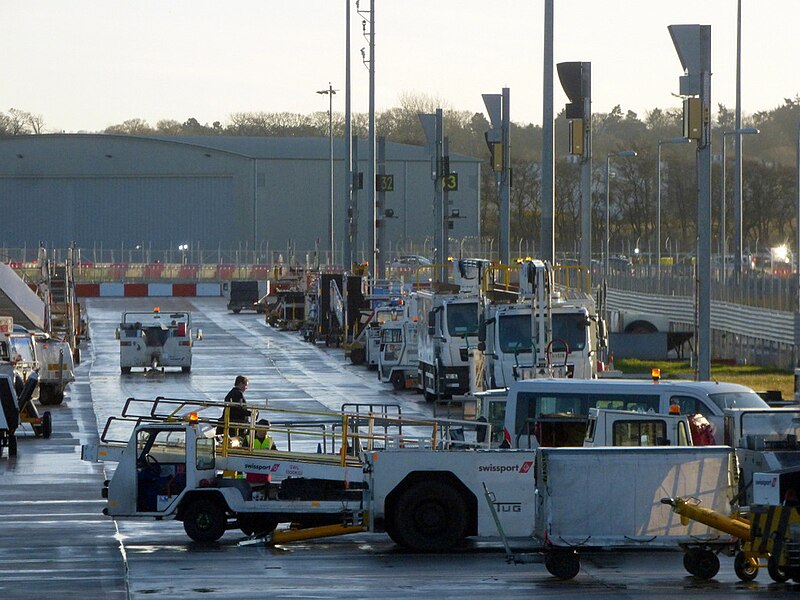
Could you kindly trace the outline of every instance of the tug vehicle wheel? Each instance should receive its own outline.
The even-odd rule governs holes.
[[[183,519],[184,528],[188,536],[193,540],[199,542],[208,542],[217,541],[225,533],[227,522],[225,512],[219,503],[207,498],[199,498],[192,501],[184,512]]]
[[[412,485],[401,494],[397,501],[393,523],[389,529],[393,539],[399,538],[401,544],[416,552],[444,552],[452,549],[464,538],[467,526],[467,508],[462,496],[451,486],[441,482],[429,480],[422,480]]]

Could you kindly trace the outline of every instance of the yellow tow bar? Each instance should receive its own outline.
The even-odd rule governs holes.
[[[661,503],[673,506],[673,511],[681,516],[682,525],[688,525],[690,520],[694,520],[731,535],[743,541],[749,541],[751,533],[750,523],[737,517],[725,515],[713,510],[699,506],[698,501],[676,497],[674,498],[662,498]]]
[[[239,542],[239,546],[256,544],[275,545],[313,539],[317,539],[364,532],[368,531],[367,525],[350,525],[337,524],[317,527],[298,529],[291,529],[276,531],[270,534]]]
[[[365,532],[369,529],[363,525],[345,525],[337,524],[310,528],[298,529],[294,530],[292,529],[276,531],[269,535],[265,541],[272,544],[279,544],[305,540],[314,539]]]

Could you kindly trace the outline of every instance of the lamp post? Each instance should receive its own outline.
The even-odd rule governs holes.
[[[737,135],[745,134],[752,135],[760,133],[760,130],[756,128],[743,128],[727,132],[723,131],[722,138],[721,163],[721,204],[720,227],[720,247],[722,266],[721,280],[724,288],[726,284],[726,273],[727,269],[726,260],[727,249],[726,242],[726,137],[732,135]],[[741,204],[737,204],[738,208],[736,222],[737,229],[736,236],[737,254],[734,258],[733,270],[737,275],[741,270],[742,222]],[[739,264],[735,263],[738,259]]]
[[[606,161],[606,218],[605,231],[604,254],[604,264],[603,268],[604,280],[604,286],[607,285],[609,270],[609,262],[610,256],[609,252],[610,232],[610,161],[612,157],[628,158],[637,156],[637,152],[630,150],[624,150],[616,152],[608,153]]]
[[[670,138],[672,139],[659,140],[657,146],[657,191],[656,208],[657,212],[656,227],[657,267],[657,293],[661,294],[661,186],[662,174],[661,167],[662,145],[667,144],[691,143],[691,140],[687,138]]]
[[[332,120],[332,108],[333,96],[339,90],[334,90],[329,81],[329,88],[325,90],[316,91],[317,94],[329,96],[329,109],[328,113],[329,119],[329,148],[330,170],[329,190],[330,194],[329,221],[328,225],[329,229],[328,233],[329,251],[330,253],[329,264],[335,263],[334,254],[335,249],[334,240],[334,163],[333,141]]]

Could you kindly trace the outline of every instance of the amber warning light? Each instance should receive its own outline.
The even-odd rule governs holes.
[[[651,370],[651,376],[653,381],[656,382],[660,380],[661,374],[660,369],[658,368],[654,368],[652,369]]]

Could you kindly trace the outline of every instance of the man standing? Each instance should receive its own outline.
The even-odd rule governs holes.
[[[248,386],[248,379],[242,375],[238,375],[235,380],[234,386],[225,397],[224,403],[231,405],[225,409],[228,411],[228,419],[229,423],[243,424],[249,423],[250,413],[246,407],[246,401],[244,397],[244,392]],[[239,436],[244,442],[246,439],[247,428],[237,427],[229,427],[229,437]]]

